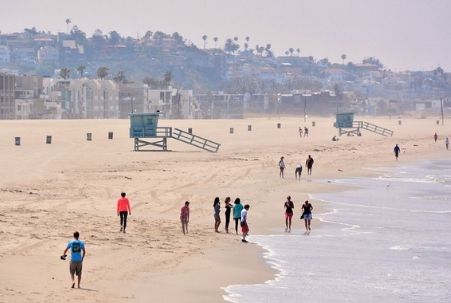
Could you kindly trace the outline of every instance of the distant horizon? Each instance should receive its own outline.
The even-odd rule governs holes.
[[[250,46],[271,44],[276,56],[282,56],[288,48],[300,48],[302,56],[312,56],[316,59],[328,58],[331,63],[342,63],[340,56],[345,53],[347,57],[346,62],[360,63],[365,57],[376,57],[383,63],[385,68],[395,71],[430,71],[440,66],[447,72],[451,70],[451,63],[449,59],[451,51],[451,20],[446,15],[451,9],[451,1],[441,0],[430,1],[422,0],[388,0],[372,1],[344,0],[340,1],[326,0],[311,1],[303,0],[287,0],[277,3],[271,0],[224,1],[182,0],[131,0],[126,3],[115,1],[100,0],[94,1],[80,0],[75,3],[67,0],[47,0],[35,1],[18,0],[8,3],[3,3],[0,13],[0,32],[5,33],[22,32],[24,28],[36,27],[37,30],[50,31],[54,33],[67,32],[66,19],[72,20],[70,27],[76,25],[90,37],[97,27],[106,34],[115,29],[121,36],[142,37],[147,30],[164,32],[170,34],[177,32],[201,49],[203,48],[202,35],[208,35],[207,48],[213,47],[213,37],[219,37],[218,46],[222,46],[227,38],[240,37],[238,42],[242,48],[245,36],[250,36]],[[29,12],[45,12],[34,14]]]

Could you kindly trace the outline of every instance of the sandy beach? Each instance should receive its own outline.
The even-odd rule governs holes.
[[[239,120],[160,120],[159,126],[170,126],[182,129],[192,128],[195,134],[222,143],[218,153],[210,153],[169,139],[169,152],[133,152],[133,141],[128,136],[129,120],[88,120],[0,121],[1,180],[0,187],[0,302],[59,302],[69,298],[85,302],[223,302],[223,288],[230,284],[258,283],[271,279],[274,273],[263,261],[261,248],[254,244],[242,244],[238,235],[224,233],[224,220],[220,227],[223,233],[215,234],[212,203],[215,196],[239,198],[252,206],[248,216],[252,234],[284,231],[283,204],[287,195],[291,195],[298,210],[309,193],[339,190],[336,184],[313,184],[312,180],[372,174],[371,168],[389,166],[451,155],[445,148],[444,138],[451,135],[451,125],[445,121],[445,126],[436,125],[437,116],[424,119],[403,117],[401,126],[396,118],[355,117],[394,130],[393,137],[385,137],[363,130],[361,136],[342,136],[335,142],[330,139],[339,132],[333,126],[334,118],[309,117],[305,123],[302,117],[264,117]],[[82,289],[70,289],[68,262],[58,259],[75,230],[80,232],[80,238],[86,242],[87,255],[83,270]],[[115,207],[121,191],[125,191],[131,202],[132,210],[127,234],[119,233],[119,222]],[[180,208],[186,199],[191,202],[190,232],[186,237],[182,234],[179,219]],[[300,182],[293,177],[296,163],[304,164],[309,153],[315,160],[312,176],[307,176],[305,168]],[[278,161],[283,155],[287,166],[284,179],[279,178]],[[299,138],[298,129],[301,125],[309,127],[309,137]],[[396,143],[402,148],[397,162],[392,151]],[[15,136],[21,136],[21,146],[14,146]],[[52,135],[53,144],[45,144],[46,135]],[[114,140],[108,140],[108,131],[114,131]],[[295,219],[293,228],[301,229],[302,225]],[[92,133],[93,141],[86,141],[87,132]],[[434,143],[433,136],[436,131],[440,139]],[[228,133],[233,126],[234,134]]]

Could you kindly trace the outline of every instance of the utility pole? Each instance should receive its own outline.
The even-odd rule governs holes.
[[[441,103],[441,111],[442,123],[442,127],[444,124],[444,118],[443,103],[443,98],[440,99]]]

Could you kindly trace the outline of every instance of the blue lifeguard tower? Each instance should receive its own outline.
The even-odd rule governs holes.
[[[146,147],[150,148],[155,147],[163,151],[168,151],[167,139],[172,138],[205,150],[211,152],[216,152],[219,150],[220,144],[193,134],[189,132],[186,132],[177,128],[167,127],[158,127],[159,113],[148,113],[130,114],[130,132],[129,134],[130,138],[134,138],[134,151],[153,150],[144,148]]]
[[[334,124],[335,127],[339,129],[339,137],[343,134],[347,134],[349,136],[356,135],[360,136],[361,134],[360,129],[364,129],[384,136],[392,136],[394,132],[391,130],[376,125],[368,122],[362,121],[354,121],[354,113],[336,113],[336,121]]]

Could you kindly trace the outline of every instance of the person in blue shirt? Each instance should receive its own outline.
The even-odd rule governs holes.
[[[235,229],[237,235],[238,233],[238,225],[241,219],[241,212],[243,208],[243,206],[241,203],[240,198],[236,198],[234,202],[233,212],[233,216],[235,224]]]
[[[73,233],[74,239],[69,242],[61,257],[61,259],[65,260],[67,251],[70,250],[71,252],[70,273],[72,281],[72,289],[75,285],[74,275],[77,274],[78,284],[78,288],[80,288],[81,277],[82,271],[82,263],[86,254],[85,245],[83,241],[79,240],[79,232],[77,231]]]

